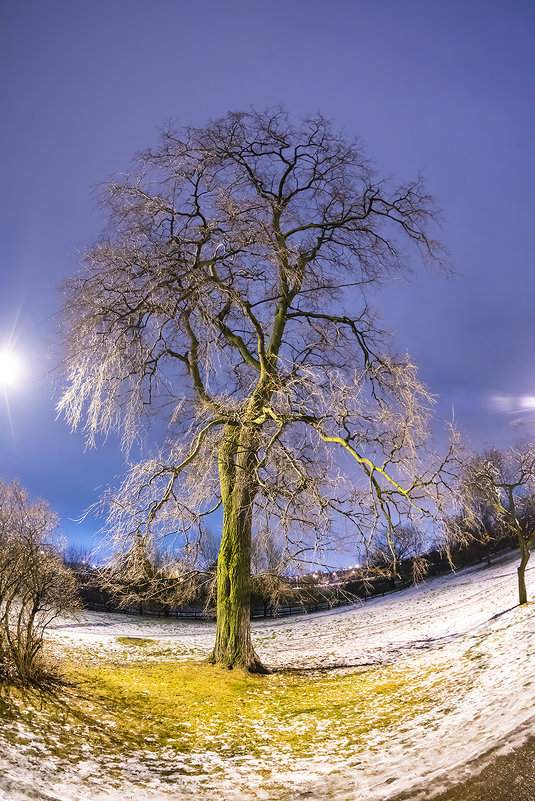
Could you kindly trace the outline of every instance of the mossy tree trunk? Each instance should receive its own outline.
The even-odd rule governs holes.
[[[281,275],[282,292],[275,315],[269,347],[261,365],[259,379],[239,425],[227,425],[218,455],[218,467],[224,516],[222,536],[217,565],[217,622],[216,643],[210,661],[228,668],[239,667],[254,673],[268,673],[254,651],[251,638],[250,609],[252,521],[255,498],[259,487],[258,471],[258,455],[261,425],[265,417],[265,407],[269,403],[277,384],[277,359],[287,318],[290,299],[283,269]]]
[[[219,452],[219,471],[224,513],[222,536],[217,565],[217,626],[216,641],[211,661],[230,669],[238,667],[251,672],[267,673],[254,651],[251,638],[250,617],[250,576],[251,544],[253,509],[257,486],[255,478],[256,456],[254,441],[254,432],[245,430],[235,431],[229,426]]]

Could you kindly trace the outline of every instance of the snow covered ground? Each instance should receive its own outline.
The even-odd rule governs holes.
[[[489,568],[480,565],[356,607],[254,623],[253,632],[256,650],[265,664],[276,669],[301,669],[313,678],[332,671],[347,675],[370,666],[388,666],[404,675],[410,687],[427,690],[434,700],[408,719],[374,732],[357,748],[340,725],[313,756],[292,758],[267,748],[264,756],[223,756],[217,751],[182,755],[168,753],[161,757],[176,765],[176,778],[171,784],[158,779],[143,753],[131,754],[130,764],[121,765],[121,783],[108,781],[107,767],[88,759],[70,767],[50,757],[43,743],[41,758],[30,757],[0,732],[0,801],[39,799],[69,801],[195,799],[308,799],[324,801],[386,801],[405,791],[417,798],[422,787],[439,788],[464,775],[472,760],[512,748],[535,731],[535,604],[517,607],[516,555],[512,553]],[[99,664],[110,658],[139,659],[139,650],[118,641],[117,637],[142,637],[157,641],[143,650],[147,662],[161,658],[163,645],[167,659],[192,660],[207,657],[213,644],[214,627],[212,623],[135,618],[124,615],[85,612],[76,620],[60,621],[50,633],[50,648]],[[535,595],[535,567],[528,570],[528,589]],[[195,763],[195,771],[188,772],[187,759]]]

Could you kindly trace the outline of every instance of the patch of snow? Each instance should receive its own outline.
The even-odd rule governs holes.
[[[444,780],[480,756],[514,745],[535,732],[533,701],[535,686],[535,605],[517,606],[516,555],[510,555],[489,568],[476,567],[349,608],[253,623],[253,635],[257,652],[266,665],[277,668],[338,669],[347,672],[364,665],[393,665],[426,682],[434,675],[444,677],[444,689],[438,692],[434,707],[386,731],[371,733],[364,748],[357,750],[344,735],[342,726],[321,754],[289,760],[288,754],[272,752],[267,742],[265,756],[223,756],[217,752],[177,753],[170,749],[165,756],[166,766],[174,773],[171,785],[158,781],[145,754],[134,754],[121,767],[124,779],[118,787],[110,782],[105,767],[89,760],[70,768],[46,757],[29,759],[21,750],[0,741],[0,801],[26,801],[30,799],[59,799],[63,801],[152,801],[219,798],[270,801],[299,798],[327,801],[382,801]],[[98,661],[120,652],[126,658],[139,659],[139,649],[118,642],[117,637],[142,637],[157,641],[143,649],[144,659],[160,659],[164,646],[169,659],[207,658],[214,643],[214,623],[135,618],[119,614],[84,612],[76,618],[57,622],[50,634],[50,646],[90,654]],[[142,778],[144,789],[136,782]]]

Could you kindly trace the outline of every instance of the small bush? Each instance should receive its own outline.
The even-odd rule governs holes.
[[[63,564],[60,550],[50,541],[57,524],[57,518],[44,500],[30,501],[26,492],[16,481],[9,484],[0,481],[0,680],[25,684],[37,684],[52,676],[43,661],[42,650],[45,630],[56,617],[64,612],[73,610],[79,604],[73,574]]]

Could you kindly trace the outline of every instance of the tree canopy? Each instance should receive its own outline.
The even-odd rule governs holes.
[[[203,519],[223,507],[223,528],[218,560],[218,630],[214,659],[222,664],[262,669],[250,642],[249,613],[251,538],[278,535],[284,563],[336,547],[342,534],[367,547],[377,526],[391,530],[402,521],[424,517],[440,499],[442,465],[431,459],[426,448],[432,399],[408,356],[393,353],[371,304],[376,289],[409,268],[415,258],[433,263],[441,262],[441,251],[431,232],[436,213],[420,176],[400,186],[378,176],[357,140],[348,140],[319,114],[294,125],[283,108],[229,114],[203,127],[165,128],[157,147],[135,156],[131,171],[104,183],[99,197],[110,218],[104,236],[85,253],[82,271],[65,285],[64,322],[66,386],[58,407],[73,427],[83,426],[90,443],[117,430],[127,451],[151,418],[163,419],[168,430],[158,452],[135,463],[110,501],[109,528],[119,540],[174,535],[190,559],[198,546]]]

